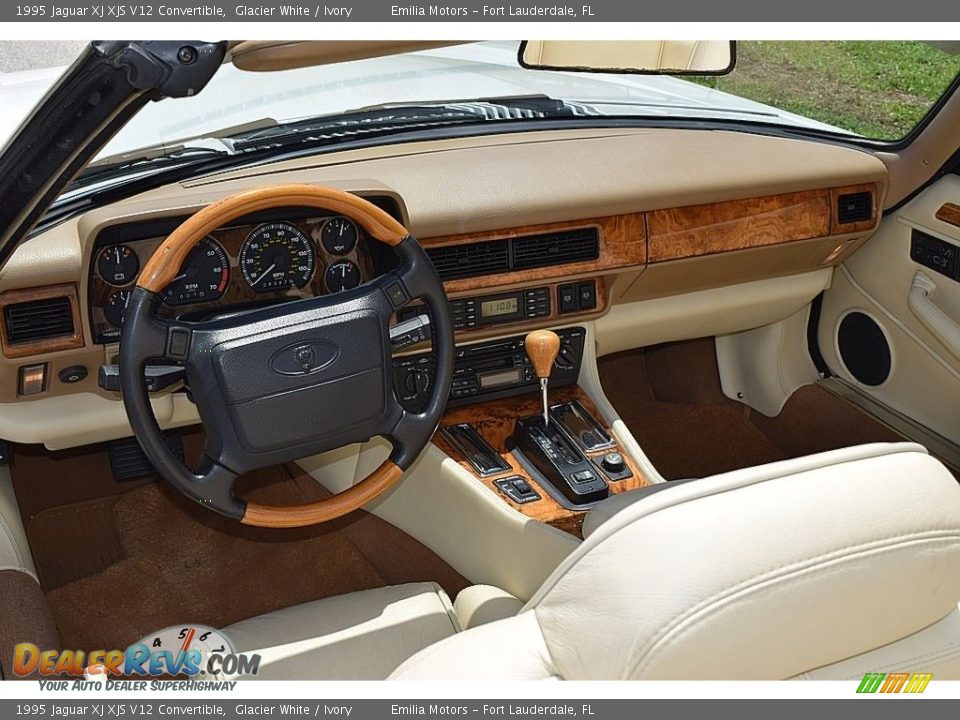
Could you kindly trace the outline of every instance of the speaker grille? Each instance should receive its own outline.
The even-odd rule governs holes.
[[[888,379],[891,369],[891,351],[885,335],[875,320],[861,312],[851,312],[843,318],[838,329],[838,348],[841,359],[848,370],[857,381],[868,386],[879,386]]]

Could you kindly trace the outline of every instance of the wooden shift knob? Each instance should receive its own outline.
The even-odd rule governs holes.
[[[536,330],[527,335],[524,342],[525,349],[532,362],[535,371],[539,379],[546,379],[550,376],[553,364],[559,352],[560,346],[560,338],[555,332],[548,330]]]

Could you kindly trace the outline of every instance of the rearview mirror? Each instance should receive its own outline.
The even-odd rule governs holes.
[[[693,75],[722,75],[730,72],[736,63],[736,47],[734,41],[522,41],[517,58],[521,66],[528,69],[589,72]]]

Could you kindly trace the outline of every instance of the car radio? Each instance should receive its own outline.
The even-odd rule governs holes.
[[[452,385],[448,405],[454,406],[515,395],[534,390],[539,384],[524,348],[524,334],[508,338],[457,347]],[[394,384],[396,395],[406,410],[419,413],[425,406],[434,377],[434,363],[431,352],[394,358]],[[577,383],[584,346],[585,330],[580,327],[557,330],[562,343],[550,379],[551,388]]]

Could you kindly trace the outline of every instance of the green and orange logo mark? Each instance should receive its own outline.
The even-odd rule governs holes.
[[[916,694],[923,693],[933,676],[933,673],[916,673],[898,672],[894,673],[867,673],[863,678],[856,692],[869,694],[876,693],[903,693]]]

